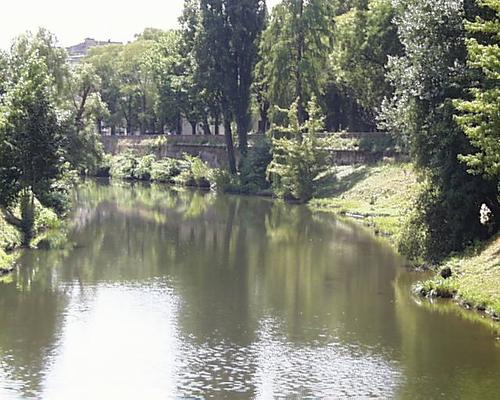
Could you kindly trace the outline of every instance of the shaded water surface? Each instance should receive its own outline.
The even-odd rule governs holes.
[[[446,307],[420,303],[409,295],[409,286],[415,277],[404,270],[403,263],[392,251],[355,225],[324,215],[313,215],[304,207],[288,206],[261,199],[224,196],[152,186],[85,183],[78,192],[71,237],[76,246],[73,250],[27,252],[22,256],[17,274],[0,285],[0,399],[148,399],[189,398],[269,399],[275,397],[301,398],[500,399],[500,344],[490,329],[475,321],[462,318]]]

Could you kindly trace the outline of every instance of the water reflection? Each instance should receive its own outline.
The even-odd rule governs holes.
[[[500,390],[500,351],[488,331],[451,313],[442,315],[417,304],[408,294],[411,276],[401,268],[401,261],[388,249],[354,225],[322,215],[312,215],[306,208],[289,206],[267,200],[172,189],[154,185],[102,184],[89,182],[78,190],[72,239],[78,246],[72,251],[26,252],[21,261],[21,267],[11,283],[0,284],[0,398],[101,399],[158,399],[173,396],[240,399],[280,396],[346,398],[435,398],[444,393],[453,398],[494,398]]]

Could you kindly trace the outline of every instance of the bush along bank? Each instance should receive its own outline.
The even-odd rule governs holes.
[[[183,159],[167,158],[159,159],[153,155],[139,156],[130,151],[125,153],[113,156],[109,155],[105,156],[101,165],[95,172],[96,177],[109,177],[119,179],[162,183],[201,188],[212,188],[224,193],[243,194],[272,195],[271,186],[267,179],[267,167],[271,160],[270,146],[267,141],[263,141],[249,150],[247,155],[240,164],[240,173],[234,176],[222,169],[212,169],[200,158],[184,154]]]
[[[67,238],[67,232],[64,220],[49,208],[42,206],[37,200],[34,219],[34,237],[32,241],[32,247],[42,249],[52,249],[64,247],[68,245]],[[20,231],[6,221],[5,217],[0,212],[0,276],[8,274],[14,270],[16,260],[18,255],[17,250],[23,246],[22,235]],[[16,209],[16,214],[20,211]]]
[[[131,152],[127,152],[116,156],[106,156],[101,166],[96,172],[96,176],[101,177],[109,177],[118,179],[144,181],[164,183],[203,188],[210,188],[211,184],[212,171],[205,162],[199,158],[185,154],[183,159],[179,159],[167,158],[159,160],[153,155],[138,156]]]

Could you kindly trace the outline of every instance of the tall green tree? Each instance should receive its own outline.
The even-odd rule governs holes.
[[[57,91],[58,99],[64,99],[66,92],[66,83],[69,73],[69,68],[67,62],[67,53],[58,43],[57,38],[51,32],[41,27],[36,33],[27,32],[17,37],[12,44],[9,58],[11,71],[14,71],[21,65],[27,62],[32,56],[41,58],[47,67],[48,72],[55,85]],[[16,74],[11,74],[12,79],[16,79]]]
[[[51,200],[55,191],[54,184],[60,176],[63,152],[61,126],[57,116],[54,82],[43,59],[33,54],[26,58],[16,71],[16,76],[0,107],[0,175],[0,208],[8,222],[20,229],[23,234],[23,244],[29,246],[34,233],[35,197],[47,206],[55,206]],[[21,206],[21,218],[16,217],[12,209],[20,202]]]
[[[235,88],[236,90],[232,97],[238,134],[240,152],[244,157],[247,153],[247,135],[251,128],[251,115],[250,111],[251,93],[251,88],[253,81],[253,74],[257,59],[258,46],[263,29],[265,25],[266,19],[267,8],[264,0],[247,0],[231,1],[227,0],[225,5],[230,32],[231,57],[233,59],[236,78]]]
[[[244,0],[240,1],[218,0],[201,0],[200,5],[200,27],[196,40],[196,59],[199,67],[197,78],[207,95],[218,103],[223,114],[226,143],[228,148],[231,172],[236,173],[235,158],[233,152],[232,123],[234,119],[237,125],[240,153],[244,156],[247,152],[247,136],[250,126],[250,93],[253,77],[253,69],[256,62],[258,40],[264,25],[266,8],[263,0]]]
[[[461,249],[476,238],[483,237],[487,234],[486,229],[479,224],[478,211],[482,203],[486,201],[497,188],[480,177],[468,175],[465,165],[458,161],[458,154],[469,154],[471,149],[470,142],[453,118],[454,111],[453,100],[463,96],[469,76],[466,66],[467,54],[464,41],[465,31],[463,21],[465,13],[463,0],[396,0],[395,4],[397,12],[396,22],[400,39],[404,49],[404,55],[390,58],[388,78],[394,87],[394,95],[384,103],[381,116],[383,120],[382,126],[395,134],[408,148],[418,169],[427,182],[426,187],[417,201],[415,213],[408,224],[400,248],[412,256],[422,256],[428,259],[438,260],[453,251]]]
[[[118,127],[122,125],[122,119],[119,102],[120,100],[120,90],[121,84],[119,72],[119,65],[120,55],[124,45],[108,45],[91,49],[87,57],[86,62],[92,64],[101,82],[99,91],[102,101],[106,104],[107,112],[106,114],[99,116],[98,126],[100,131],[102,125],[109,127],[112,135],[115,135]]]
[[[474,146],[474,151],[460,158],[467,163],[470,173],[483,175],[488,179],[498,183],[498,190],[500,190],[500,2],[492,0],[480,0],[479,4],[491,10],[494,15],[488,19],[477,16],[473,22],[466,22],[466,29],[472,37],[467,39],[468,61],[470,67],[478,71],[480,75],[469,90],[470,96],[467,100],[460,100],[455,103],[460,113],[457,120]],[[500,219],[500,199],[498,191],[495,198],[490,199],[489,204],[497,218]]]
[[[294,102],[288,111],[288,122],[287,126],[280,127],[280,131],[287,136],[273,139],[273,156],[268,168],[268,173],[279,196],[286,198],[291,198],[303,202],[310,200],[318,186],[322,174],[328,170],[328,154],[326,141],[318,138],[316,134],[324,130],[324,118],[314,96],[308,104],[307,111],[310,118],[302,127],[299,120],[298,102]]]
[[[335,18],[334,44],[331,56],[332,78],[335,83],[345,95],[353,97],[358,104],[366,111],[372,124],[375,122],[375,117],[381,106],[383,99],[392,95],[392,87],[386,79],[388,57],[400,54],[401,49],[396,26],[393,21],[395,14],[391,0],[373,0],[364,2],[358,2],[346,13],[342,14]]]
[[[153,83],[150,69],[148,67],[148,55],[154,43],[152,40],[147,40],[143,38],[139,39],[124,46],[119,61],[118,69],[121,82],[119,105],[122,115],[126,122],[127,134],[132,134],[135,128],[139,128],[140,133],[144,134],[154,123],[153,109],[151,96]]]
[[[149,53],[147,63],[152,75],[152,79],[154,83],[156,92],[156,112],[160,119],[162,128],[166,125],[175,130],[177,134],[182,133],[182,122],[181,120],[183,112],[187,106],[186,91],[185,67],[181,52],[181,36],[178,31],[172,30],[163,33],[153,45]]]
[[[90,63],[84,62],[73,69],[67,83],[70,95],[65,106],[66,111],[64,121],[64,145],[66,152],[66,158],[74,169],[80,172],[84,173],[90,170],[94,170],[102,157],[102,146],[99,139],[99,129],[96,124],[100,124],[100,119],[108,113],[105,103],[101,99],[99,91],[101,87],[101,80],[96,71],[94,66]]]
[[[231,36],[224,0],[201,0],[200,5],[200,22],[201,26],[197,35],[197,39],[195,55],[198,65],[197,78],[207,95],[219,105],[222,114],[228,155],[228,166],[231,174],[237,174],[232,131],[232,124],[234,117],[234,105],[232,101],[234,95],[237,91],[237,78],[235,61],[232,55],[230,40]]]
[[[282,108],[288,108],[294,101],[298,101],[299,120],[302,124],[307,119],[306,104],[313,95],[320,96],[327,76],[327,65],[332,43],[333,20],[337,3],[329,0],[284,0],[274,7],[269,25],[263,35],[261,46],[262,61],[264,65],[265,83],[269,89],[269,97],[272,105],[276,105]]]

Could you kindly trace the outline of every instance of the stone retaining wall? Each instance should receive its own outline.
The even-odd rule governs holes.
[[[102,136],[102,141],[105,152],[113,155],[128,151],[132,151],[139,155],[155,154],[156,156],[161,158],[165,157],[182,158],[183,154],[186,153],[194,156],[198,156],[214,168],[226,167],[228,162],[224,135],[215,136],[193,135],[170,136],[160,135],[146,135],[144,136]],[[355,150],[331,150],[333,163],[337,165],[369,164],[378,162],[384,157],[384,153]],[[249,141],[250,145],[255,142],[264,138],[264,135],[249,135]],[[372,134],[385,135],[378,133],[354,133],[355,137],[362,137],[362,135],[374,135]],[[237,159],[240,155],[235,151]]]

